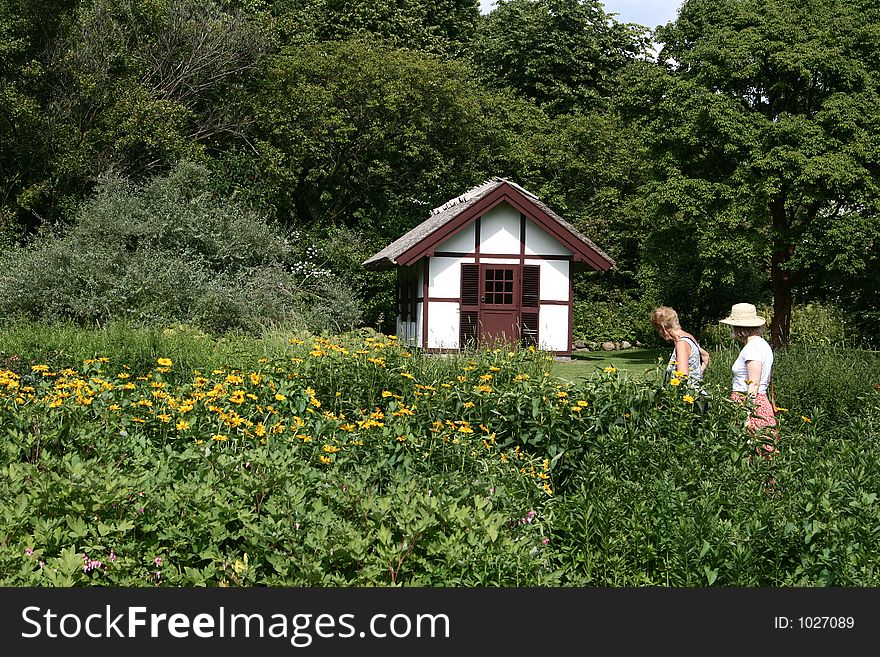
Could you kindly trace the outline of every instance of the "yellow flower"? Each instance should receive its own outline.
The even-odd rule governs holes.
[[[617,370],[618,369],[612,366],[611,366],[604,368],[603,372],[604,371],[606,373],[615,373]]]
[[[323,451],[329,454],[335,453],[339,451],[340,451],[341,448],[331,445],[327,444],[323,444]]]
[[[174,364],[173,363],[172,359],[165,357],[159,357],[161,358],[157,358],[157,364],[163,367],[170,367]]]
[[[474,406],[474,403],[469,401],[468,402],[464,402],[463,405],[464,408],[470,408]]]
[[[228,440],[228,436],[221,434],[216,434],[212,436],[212,440],[217,441],[224,441]]]
[[[332,463],[332,458],[328,456],[322,455],[319,458],[320,462],[325,465],[328,465]]]
[[[681,381],[677,378],[673,378],[669,381],[672,386],[676,386],[680,385]]]
[[[788,412],[789,410],[790,409],[779,407],[774,405],[774,409],[775,411],[784,412]]]
[[[179,431],[184,431],[189,429],[190,425],[189,423],[183,420],[179,420],[176,425],[176,429]]]
[[[589,404],[590,403],[585,400],[578,400],[577,402],[577,406],[583,408],[588,406]]]
[[[285,401],[287,397],[283,394],[277,392],[274,396],[275,400],[280,401]]]
[[[689,395],[684,395],[682,399],[685,403],[689,404],[693,404],[695,402],[695,398],[693,396]]]
[[[400,375],[411,380],[413,380],[415,377],[411,373],[407,372],[401,372],[401,374]]]
[[[392,392],[385,390],[384,389],[381,393],[381,396],[384,398],[390,397],[394,396]]]
[[[808,417],[804,416],[801,416],[802,420],[807,423],[810,424],[812,424],[812,420]]]

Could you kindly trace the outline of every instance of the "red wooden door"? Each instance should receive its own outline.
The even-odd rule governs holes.
[[[478,342],[486,346],[504,343],[511,343],[519,340],[520,280],[519,265],[483,264],[480,267],[480,283],[479,314],[480,321]]]

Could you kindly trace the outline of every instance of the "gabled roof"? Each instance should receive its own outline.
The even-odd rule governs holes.
[[[614,266],[614,261],[588,238],[554,212],[531,192],[505,178],[495,177],[434,209],[426,220],[374,255],[362,264],[366,269],[379,270],[412,264],[425,256],[433,255],[435,247],[468,225],[472,221],[503,201],[507,201],[546,232],[572,251],[574,260],[589,263],[594,269],[605,271]]]

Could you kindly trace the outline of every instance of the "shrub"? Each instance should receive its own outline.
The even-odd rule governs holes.
[[[358,303],[349,287],[329,272],[303,265],[308,245],[297,243],[297,234],[286,234],[231,199],[216,199],[209,191],[206,170],[184,162],[168,175],[138,187],[116,177],[104,178],[93,198],[79,209],[71,227],[46,229],[30,246],[6,249],[0,257],[0,313],[50,321],[69,319],[84,326],[122,319],[148,325],[190,324],[216,333],[233,329],[257,331],[268,322],[299,323],[317,329],[345,330],[359,322]]]

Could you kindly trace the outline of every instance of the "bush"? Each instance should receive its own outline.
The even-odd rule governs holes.
[[[607,300],[595,300],[575,297],[573,316],[573,338],[589,342],[620,341],[626,340],[632,342],[636,341],[646,344],[653,344],[659,342],[650,322],[650,315],[652,308],[646,305],[640,300],[630,298],[626,293],[612,293]]]
[[[189,324],[210,331],[244,330],[257,332],[268,322],[298,323],[319,330],[345,330],[359,322],[358,302],[348,286],[329,272],[302,265],[307,247],[232,200],[215,198],[209,191],[206,170],[185,162],[168,175],[137,187],[118,177],[104,178],[93,198],[81,207],[70,227],[47,228],[31,245],[4,250],[0,258],[0,313],[48,321],[70,320],[83,325],[104,324],[111,320],[125,320],[146,325]]]

